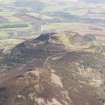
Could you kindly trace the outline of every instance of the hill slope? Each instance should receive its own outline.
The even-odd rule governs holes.
[[[103,53],[95,53],[95,49],[96,49],[95,45],[92,42],[97,40],[94,37],[93,40],[88,40],[84,45],[83,41],[78,42],[75,44],[76,39],[75,41],[74,39],[78,38],[77,36],[83,40],[88,37],[86,37],[82,36],[77,33],[71,32],[67,31],[69,32],[51,33],[47,33],[41,34],[38,38],[30,40],[28,40],[18,45],[14,48],[12,49],[10,54],[8,54],[2,62],[4,64],[8,67],[3,71],[1,69],[0,76],[0,105],[19,105],[17,104],[24,105],[54,105],[52,104],[59,105],[83,105],[87,104],[92,105],[103,105],[102,103],[104,100],[105,94],[104,96],[105,83],[104,85],[105,79],[105,73],[104,69],[105,65],[105,59],[102,54]],[[91,36],[87,38],[91,38]]]

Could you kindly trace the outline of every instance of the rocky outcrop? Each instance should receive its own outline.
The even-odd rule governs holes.
[[[54,70],[49,70],[45,69],[35,68],[35,69],[31,71],[26,73],[22,76],[17,78],[17,79],[12,80],[10,83],[6,83],[9,85],[7,85],[8,91],[3,90],[5,92],[9,93],[7,97],[8,98],[4,97],[4,103],[7,102],[9,102],[10,103],[6,103],[6,105],[38,105],[72,105],[72,102],[68,92],[64,87],[61,79],[56,73]],[[2,102],[2,104],[0,104],[1,105],[5,105],[5,104],[3,104],[3,97],[2,93],[3,93],[1,90],[0,95],[1,97],[0,102]],[[12,93],[12,94],[10,93],[11,91]],[[2,90],[2,88],[0,89]]]

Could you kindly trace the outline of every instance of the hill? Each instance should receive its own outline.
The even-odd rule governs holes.
[[[82,105],[86,104],[93,105],[103,105],[105,94],[104,96],[105,83],[104,85],[105,79],[105,70],[104,72],[105,59],[102,53],[95,53],[96,47],[92,42],[97,40],[91,36],[85,37],[77,33],[68,31],[63,31],[65,32],[44,33],[35,39],[28,40],[20,44],[13,48],[9,54],[5,56],[6,57],[2,60],[2,64],[6,66],[4,70],[2,67],[0,74],[0,104],[3,105],[19,105],[17,104],[24,105],[30,105],[28,104],[35,105],[33,104],[42,105],[54,105],[52,104],[59,105]],[[76,43],[80,43],[79,44],[75,44],[75,39],[77,38],[81,38],[82,40],[87,40],[87,43],[86,42],[85,45],[80,44],[83,43],[85,41],[76,42]]]

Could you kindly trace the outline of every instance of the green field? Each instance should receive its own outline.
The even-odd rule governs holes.
[[[16,13],[13,12],[10,12],[6,11],[8,12],[4,11],[6,12],[0,12],[0,16],[12,16]]]
[[[24,40],[18,39],[3,39],[5,40],[0,40],[0,48],[3,49],[4,49],[4,53],[8,53],[8,51],[9,51],[18,44],[22,42]]]
[[[9,23],[5,24],[1,24],[0,26],[0,29],[4,29],[13,28],[25,28],[29,26],[29,25],[24,23],[22,24],[18,23],[20,24],[16,23]]]

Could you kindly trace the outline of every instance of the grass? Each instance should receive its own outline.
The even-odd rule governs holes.
[[[55,38],[57,39],[57,43],[58,42],[63,45],[64,45],[64,46],[67,50],[71,50],[75,51],[82,50],[87,51],[89,47],[90,49],[91,45],[90,44],[84,45],[79,45],[75,44],[77,45],[71,43],[71,42],[70,38],[77,33],[70,32],[66,33],[68,32],[62,32],[60,33],[55,34]],[[91,51],[93,50],[88,50]],[[93,49],[94,49],[94,48],[93,47]]]
[[[4,31],[0,31],[0,40],[3,39],[10,37],[9,36],[9,34],[8,33]]]
[[[61,32],[63,33],[57,34],[57,37],[61,44],[62,43],[65,47],[66,48],[70,48],[74,47],[70,42],[69,38],[67,37],[65,33]]]
[[[13,24],[9,23],[10,24],[6,23],[8,24],[2,24],[0,25],[0,29],[11,28],[23,28],[21,27],[25,28],[23,27],[28,27],[28,24],[21,24],[15,23],[17,24],[11,23]]]
[[[0,4],[8,4],[14,2],[16,0],[0,0]]]
[[[71,26],[71,23],[50,23],[52,24],[47,24],[43,25],[42,29],[43,31],[56,30],[60,30],[58,29],[62,30],[60,29],[66,29],[66,28]]]
[[[29,28],[32,26],[28,23],[6,23],[4,24],[0,24],[0,29],[16,29],[14,28],[18,29]]]
[[[27,13],[28,15],[33,16],[37,18],[39,18],[43,20],[54,19],[52,17],[45,15],[33,12],[29,12],[31,13]]]
[[[24,40],[18,39],[3,39],[5,40],[0,40],[0,48],[5,50],[3,51],[6,53],[7,52],[18,44],[22,42]]]
[[[14,22],[21,21],[21,19],[15,16],[6,16],[5,18],[10,22]]]
[[[48,4],[43,8],[41,12],[43,13],[50,12],[63,11],[64,7],[62,5],[62,9],[61,6],[60,6],[53,2],[54,3]]]
[[[12,16],[16,13],[13,12],[10,12],[6,11],[4,12],[0,12],[0,16]]]

